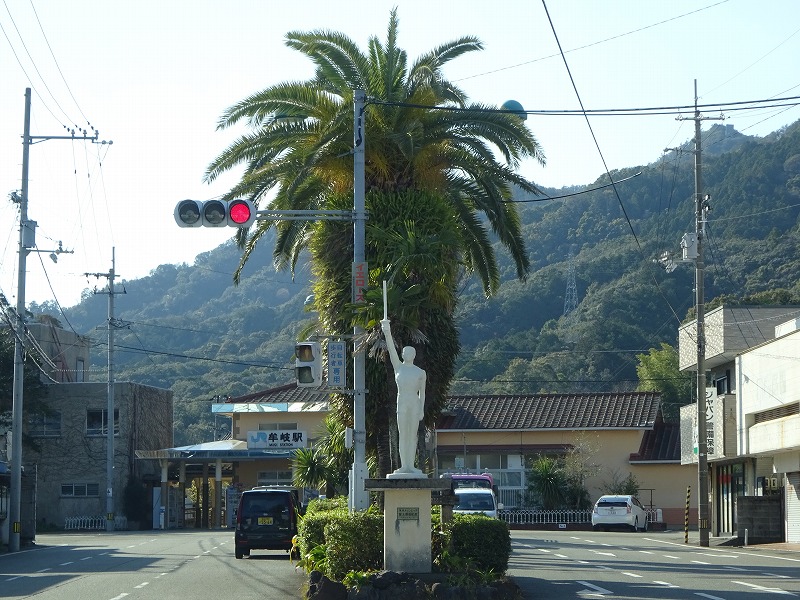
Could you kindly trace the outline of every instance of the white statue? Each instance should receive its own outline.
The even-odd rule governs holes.
[[[397,419],[399,443],[400,467],[394,471],[392,475],[406,476],[410,475],[424,477],[423,472],[415,467],[415,453],[419,423],[424,416],[426,373],[423,369],[413,364],[416,352],[412,346],[405,346],[402,351],[402,361],[398,356],[391,333],[390,322],[384,313],[384,318],[381,322],[381,327],[386,339],[388,350],[395,373],[395,379],[398,391],[397,396]]]

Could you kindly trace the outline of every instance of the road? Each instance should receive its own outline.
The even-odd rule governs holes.
[[[0,554],[0,598],[50,600],[132,600],[206,598],[225,598],[271,600],[300,600],[307,580],[305,573],[295,570],[284,551],[254,551],[250,559],[236,560],[233,555],[233,537],[230,531],[166,531],[37,535],[37,547],[16,553]],[[771,551],[760,547],[738,548],[713,547],[701,548],[695,543],[684,544],[682,534],[655,532],[633,534],[624,532],[512,531],[512,554],[508,571],[531,600],[597,599],[626,600],[749,600],[778,596],[800,598],[800,552]]]
[[[14,599],[34,597],[38,600],[123,600],[209,598],[225,598],[271,600],[300,599],[307,577],[293,568],[285,551],[254,551],[250,559],[236,560],[233,555],[233,533],[229,531],[187,531],[168,531],[68,534],[37,534],[37,547],[14,553],[0,554],[0,597]]]
[[[632,533],[626,532],[576,532],[512,531],[512,554],[508,572],[522,588],[527,598],[542,600],[594,599],[605,598],[616,600],[636,599],[683,600],[751,600],[777,596],[800,597],[800,553],[775,551],[754,546],[743,548],[729,548],[720,546],[701,548],[695,543],[683,544],[683,535],[665,532]]]

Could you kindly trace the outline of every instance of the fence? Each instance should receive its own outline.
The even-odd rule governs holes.
[[[72,517],[65,517],[64,530],[106,530],[106,516],[74,516]],[[126,516],[115,516],[114,521],[114,530],[127,530],[128,525]]]
[[[552,510],[530,509],[499,510],[499,518],[503,520],[510,525],[541,525],[564,524],[578,524],[587,525],[591,524],[592,509],[580,510],[566,509]],[[647,509],[648,523],[660,523],[662,519],[662,509]]]

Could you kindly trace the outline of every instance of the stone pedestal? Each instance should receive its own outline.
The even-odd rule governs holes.
[[[375,491],[382,491],[384,495],[384,569],[412,573],[431,573],[431,491],[435,489],[448,489],[451,482],[444,480],[409,478],[395,478],[393,479],[365,479],[365,489]]]

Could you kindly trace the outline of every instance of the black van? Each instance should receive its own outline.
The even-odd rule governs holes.
[[[243,492],[237,510],[235,536],[235,558],[240,559],[244,556],[249,556],[252,549],[278,549],[291,550],[293,537],[297,534],[298,513],[302,515],[298,489],[291,487],[265,486],[251,489]]]

